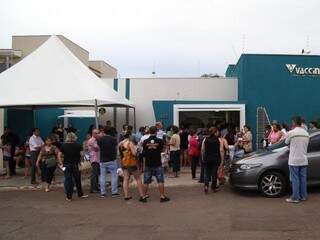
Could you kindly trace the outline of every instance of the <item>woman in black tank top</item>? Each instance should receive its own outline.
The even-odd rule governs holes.
[[[209,182],[211,181],[212,183],[211,187],[214,192],[216,192],[220,189],[217,188],[217,174],[219,166],[223,163],[221,159],[222,145],[221,147],[219,139],[216,135],[216,132],[219,130],[215,127],[211,127],[209,130],[210,134],[205,140],[204,145],[204,159],[205,177],[204,182],[205,184],[204,189],[205,193],[208,193]]]

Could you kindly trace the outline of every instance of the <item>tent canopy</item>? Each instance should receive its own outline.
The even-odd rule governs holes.
[[[100,79],[71,52],[61,41],[57,36],[53,35],[49,39],[33,52],[15,65],[0,74],[0,107],[30,107],[34,108],[49,107],[94,106],[105,106],[134,107],[131,102],[123,98],[115,91]]]

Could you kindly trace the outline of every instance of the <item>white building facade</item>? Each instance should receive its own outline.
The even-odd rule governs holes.
[[[163,121],[165,125],[172,124],[179,125],[181,121],[179,112],[202,112],[202,116],[206,115],[204,112],[228,111],[228,109],[241,112],[244,107],[240,104],[218,105],[219,102],[236,102],[238,98],[238,83],[236,78],[227,78],[223,77],[211,78],[188,78],[178,77],[173,78],[152,77],[148,78],[132,78],[110,79],[103,80],[120,93],[122,96],[127,98],[135,104],[136,114],[136,127],[153,125],[157,121]],[[166,102],[173,102],[173,107],[164,106],[167,112],[171,117],[164,119],[158,116],[157,103]],[[117,109],[117,129],[119,130],[122,125],[126,123],[126,109]],[[109,119],[113,119],[114,110],[109,109],[104,120]],[[129,124],[134,125],[133,118],[133,111],[129,110]],[[244,112],[240,116],[240,122],[245,123]]]

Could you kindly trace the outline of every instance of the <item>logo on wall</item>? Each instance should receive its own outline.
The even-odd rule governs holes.
[[[286,67],[288,71],[292,74],[297,75],[301,75],[306,76],[304,75],[313,76],[319,76],[320,74],[320,68],[318,67],[300,67],[296,65],[298,64],[286,64]]]

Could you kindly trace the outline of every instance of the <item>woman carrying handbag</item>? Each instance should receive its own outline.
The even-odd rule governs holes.
[[[128,195],[129,189],[129,184],[130,176],[133,175],[136,181],[137,187],[140,197],[139,201],[142,202],[147,202],[147,198],[144,195],[141,177],[141,175],[139,171],[137,166],[136,151],[135,147],[131,139],[131,133],[132,132],[128,131],[123,135],[124,139],[124,140],[119,143],[119,148],[121,159],[121,163],[123,171],[123,175],[124,179],[123,182],[124,200],[128,201],[128,200],[132,199],[132,197]]]
[[[44,144],[41,149],[37,160],[36,165],[39,169],[40,163],[41,162],[42,162],[43,172],[41,173],[45,175],[41,177],[43,178],[47,184],[45,190],[45,192],[49,192],[53,177],[54,177],[54,173],[58,162],[61,163],[59,155],[59,151],[57,147],[53,145],[52,137],[47,137]]]

